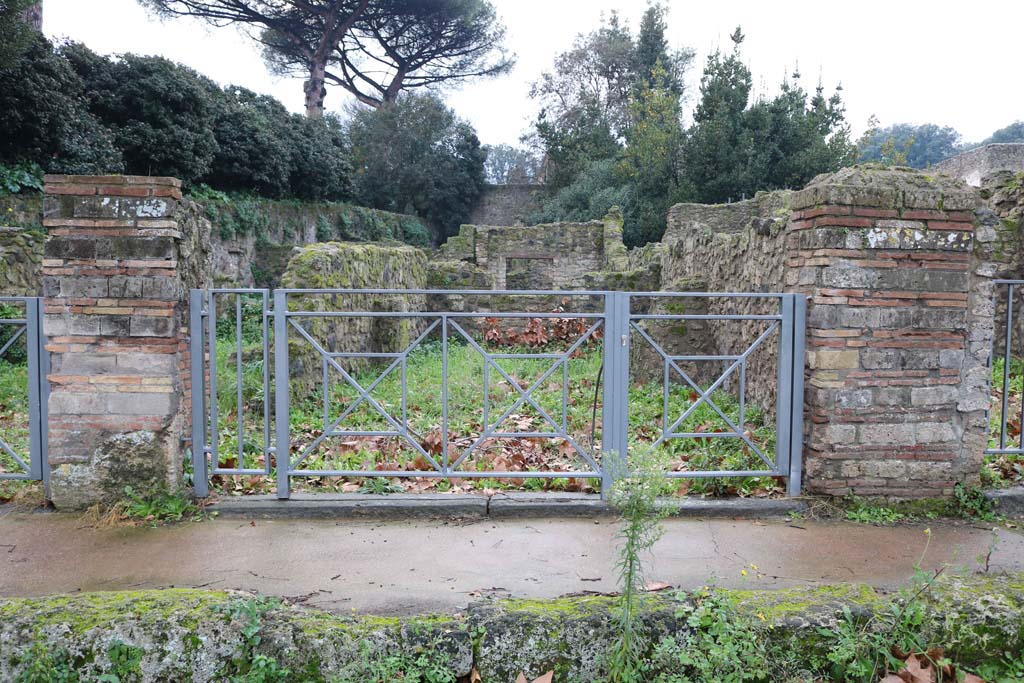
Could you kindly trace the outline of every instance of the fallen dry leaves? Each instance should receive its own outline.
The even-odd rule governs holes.
[[[958,679],[953,664],[944,661],[944,650],[940,648],[933,648],[924,653],[911,653],[905,656],[901,653],[893,651],[895,656],[903,661],[904,667],[895,673],[888,673],[881,679],[879,683],[939,683],[939,681],[953,681],[962,680],[962,683],[986,683],[983,679],[973,674],[966,673],[962,679]]]
[[[550,671],[535,679],[531,682],[533,683],[552,683],[553,679],[553,671]],[[523,673],[520,673],[516,680],[516,683],[530,683],[527,679]]]

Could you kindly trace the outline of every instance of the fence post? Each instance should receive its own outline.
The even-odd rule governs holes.
[[[204,290],[194,289],[190,291],[190,311],[189,334],[190,358],[190,390],[192,425],[191,445],[193,469],[193,492],[196,497],[204,498],[209,496],[209,478],[206,449],[205,370],[203,311]]]
[[[290,498],[290,481],[289,477],[290,463],[290,405],[287,315],[287,293],[281,288],[274,290],[274,307],[272,312],[274,323],[274,344],[275,424],[276,433],[275,448],[275,462],[277,470],[277,497],[282,500]]]
[[[627,472],[628,464],[629,354],[629,294],[622,292],[607,292],[605,296],[604,381],[602,412],[602,498],[606,498],[616,477]]]
[[[28,390],[30,437],[29,478],[42,480],[44,451],[42,444],[46,437],[46,427],[42,420],[44,398],[41,391],[45,378],[41,364],[40,337],[41,333],[40,298],[25,299],[25,338],[28,361]]]
[[[795,293],[793,311],[792,372],[791,395],[790,460],[787,487],[787,496],[799,496],[802,488],[803,442],[804,396],[804,377],[806,361],[805,357],[807,301],[807,296]]]
[[[791,433],[794,401],[792,391],[792,384],[794,357],[793,343],[794,339],[794,294],[784,294],[779,298],[780,327],[778,333],[778,369],[776,388],[776,428],[775,465],[776,471],[783,475],[788,475],[791,469],[792,449]]]

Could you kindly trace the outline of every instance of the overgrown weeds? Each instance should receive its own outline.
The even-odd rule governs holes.
[[[187,490],[174,490],[158,487],[142,492],[129,486],[124,488],[124,498],[111,504],[98,503],[86,510],[85,517],[88,524],[95,528],[106,528],[122,526],[158,526],[186,521],[199,522],[217,513],[206,511],[207,501],[195,501]]]
[[[664,465],[653,454],[630,460],[628,471],[619,472],[612,490],[610,501],[620,515],[619,547],[617,565],[620,594],[616,616],[617,636],[607,656],[608,683],[635,683],[643,680],[643,659],[647,645],[647,635],[642,616],[644,581],[644,555],[650,552],[664,532],[662,521],[667,514],[667,508],[658,506],[658,499],[671,492]],[[607,466],[619,461],[613,456]]]

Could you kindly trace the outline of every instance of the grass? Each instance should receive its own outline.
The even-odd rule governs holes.
[[[1009,380],[1006,384],[1007,406],[1007,428],[1006,445],[1011,448],[1020,444],[1021,434],[1022,395],[1024,397],[1024,358],[1013,356],[1010,361]],[[1013,454],[986,454],[982,471],[983,482],[987,485],[995,487],[1004,487],[1024,483],[1024,456]],[[990,412],[989,448],[999,448],[1002,428],[1002,404],[1004,393],[1004,380],[1005,360],[1001,357],[993,359],[992,376],[992,406]]]
[[[575,443],[551,437],[481,438],[484,422],[484,374],[490,372],[486,422],[492,423],[512,408],[520,397],[555,362],[550,359],[510,358],[497,361],[508,377],[491,368],[473,346],[450,339],[448,353],[448,447],[450,463],[476,443],[477,449],[459,465],[460,472],[478,475],[445,479],[414,476],[391,479],[386,485],[364,477],[293,477],[294,490],[349,491],[466,491],[492,489],[594,491],[600,480],[580,477],[538,478],[515,476],[519,472],[581,472],[591,469],[576,447],[592,455],[601,452],[601,344],[586,345],[565,364],[567,410],[562,415],[563,373],[561,367],[536,389],[531,396],[559,427],[563,424]],[[261,332],[248,311],[243,317],[243,349],[239,360],[234,351],[235,327],[233,318],[218,325],[218,449],[221,467],[263,468],[263,410],[267,397],[264,389]],[[293,461],[308,450],[300,467],[307,470],[432,472],[432,462],[402,437],[371,435],[330,436],[314,446],[325,430],[324,402],[318,374],[317,388],[302,396],[293,389],[290,418]],[[404,367],[408,392],[403,410],[401,367],[386,375],[370,393],[386,413],[407,424],[412,437],[436,463],[444,460],[441,341],[429,338],[410,354]],[[725,421],[704,402],[675,431],[710,434],[705,438],[669,439],[654,449],[677,471],[767,469],[754,452],[739,439],[712,436],[727,429]],[[648,450],[661,434],[664,408],[660,376],[651,382],[635,377],[629,389],[631,449]],[[679,493],[763,495],[782,492],[780,482],[767,477],[677,479]],[[774,457],[774,429],[758,406],[746,405],[743,412],[746,435],[771,461]],[[214,488],[227,495],[274,491],[273,466],[270,475],[217,475],[213,480]],[[540,432],[558,431],[542,413],[523,401],[498,426],[498,430]],[[365,400],[337,428],[351,431],[389,431],[394,426]],[[337,418],[358,399],[358,392],[334,370],[329,374],[328,423]],[[669,383],[668,418],[672,423],[699,397],[688,385]],[[372,384],[391,361],[374,359],[350,371],[364,388]],[[737,396],[719,389],[712,399],[736,423],[741,408]],[[514,354],[563,351],[569,344],[550,344],[543,349],[495,347],[488,351]],[[239,362],[241,366],[242,434],[240,450],[237,406]]]

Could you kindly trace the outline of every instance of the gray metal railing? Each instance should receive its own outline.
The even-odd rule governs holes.
[[[599,479],[606,493],[615,472],[624,472],[627,454],[639,448],[655,448],[680,439],[738,439],[765,467],[738,470],[682,470],[669,473],[673,477],[775,476],[788,478],[788,493],[799,494],[802,440],[805,296],[795,294],[494,290],[264,289],[217,289],[191,291],[192,434],[195,493],[206,497],[211,474],[275,476],[277,496],[288,499],[294,477],[382,477]],[[306,304],[318,296],[361,301],[367,297],[407,301],[424,297],[547,297],[585,302],[579,311],[476,310],[379,310],[339,310]],[[745,349],[731,354],[674,354],[666,350],[646,325],[687,321],[733,321],[764,326]],[[306,460],[327,441],[348,436],[397,439],[427,466],[416,470],[310,467]],[[661,360],[663,407],[660,437],[644,445],[629,431],[632,341],[648,345]],[[467,460],[489,442],[504,439],[556,440],[565,444],[582,467],[556,471],[532,469],[466,469]],[[744,422],[748,362],[769,338],[777,347],[774,453],[767,453],[747,433]],[[580,438],[568,424],[570,364],[587,345],[602,343],[600,383],[603,378],[600,444]],[[419,353],[429,337],[440,349],[440,382],[435,399],[441,406],[439,444],[429,449],[408,418],[408,370],[410,354]],[[460,446],[451,442],[449,360],[454,344],[472,351],[482,364],[483,381],[478,432]],[[383,320],[406,321],[415,331],[409,342],[391,351],[336,350],[308,328],[314,319]],[[560,349],[498,351],[477,340],[473,326],[486,319],[518,324],[530,319],[578,322],[578,333]],[[320,362],[321,429],[308,443],[297,444],[292,425],[293,344]],[[245,424],[242,387],[243,333],[247,315],[257,315],[262,344],[253,362],[262,363],[262,407],[260,424]],[[652,313],[651,300],[666,299],[757,300],[773,310],[768,313]],[[219,412],[218,343],[232,342],[235,367],[235,424],[226,428]],[[685,364],[703,361],[725,363],[725,369],[706,389],[686,371]],[[669,390],[682,381],[697,397],[681,415],[669,415]],[[702,405],[727,428],[701,432],[682,428]],[[503,367],[505,361],[544,363],[547,368],[536,378],[524,383]],[[387,378],[399,375],[400,398],[389,409],[373,395]],[[714,394],[728,385],[738,387],[740,405],[737,418],[720,407]],[[510,404],[496,408],[491,405],[492,381],[514,391]],[[352,400],[335,413],[330,380],[337,377]],[[343,424],[362,407],[381,425],[343,428]],[[527,429],[502,427],[509,418],[526,409],[537,418]],[[560,383],[560,398],[550,410],[537,395],[543,389],[554,393],[548,383]],[[221,430],[235,428],[236,448],[222,453]],[[378,369],[364,377],[353,369],[353,363],[377,363]],[[259,432],[263,441],[248,454],[246,434]],[[226,308],[216,303],[224,296],[231,300]]]
[[[49,355],[44,348],[44,337],[42,333],[42,299],[35,297],[0,297],[0,303],[19,309],[18,318],[0,318],[0,328],[3,332],[0,348],[0,357],[8,360],[15,349],[24,348],[24,359],[15,362],[25,364],[27,377],[26,414],[13,411],[4,417],[0,425],[0,450],[14,467],[4,467],[0,474],[0,479],[29,480],[42,480],[48,484],[47,449],[47,415]],[[27,435],[23,434],[27,425]]]
[[[993,381],[993,365],[1001,349],[1002,370],[999,383],[992,388],[994,394],[998,392],[999,417],[999,427],[998,438],[995,444],[986,449],[986,454],[1008,454],[1017,455],[1024,454],[1024,404],[1014,416],[1010,414],[1010,387],[1012,382],[1022,376],[1020,370],[1014,372],[1014,359],[1021,362],[1021,353],[1014,354],[1014,342],[1020,343],[1024,340],[1021,333],[1015,334],[1014,324],[1020,325],[1024,320],[1019,320],[1019,299],[1024,290],[1024,280],[994,280],[993,308],[996,313],[996,328],[989,357],[989,381]],[[1010,427],[1015,423],[1018,434],[1010,435]],[[988,421],[991,421],[991,401],[987,413]]]

